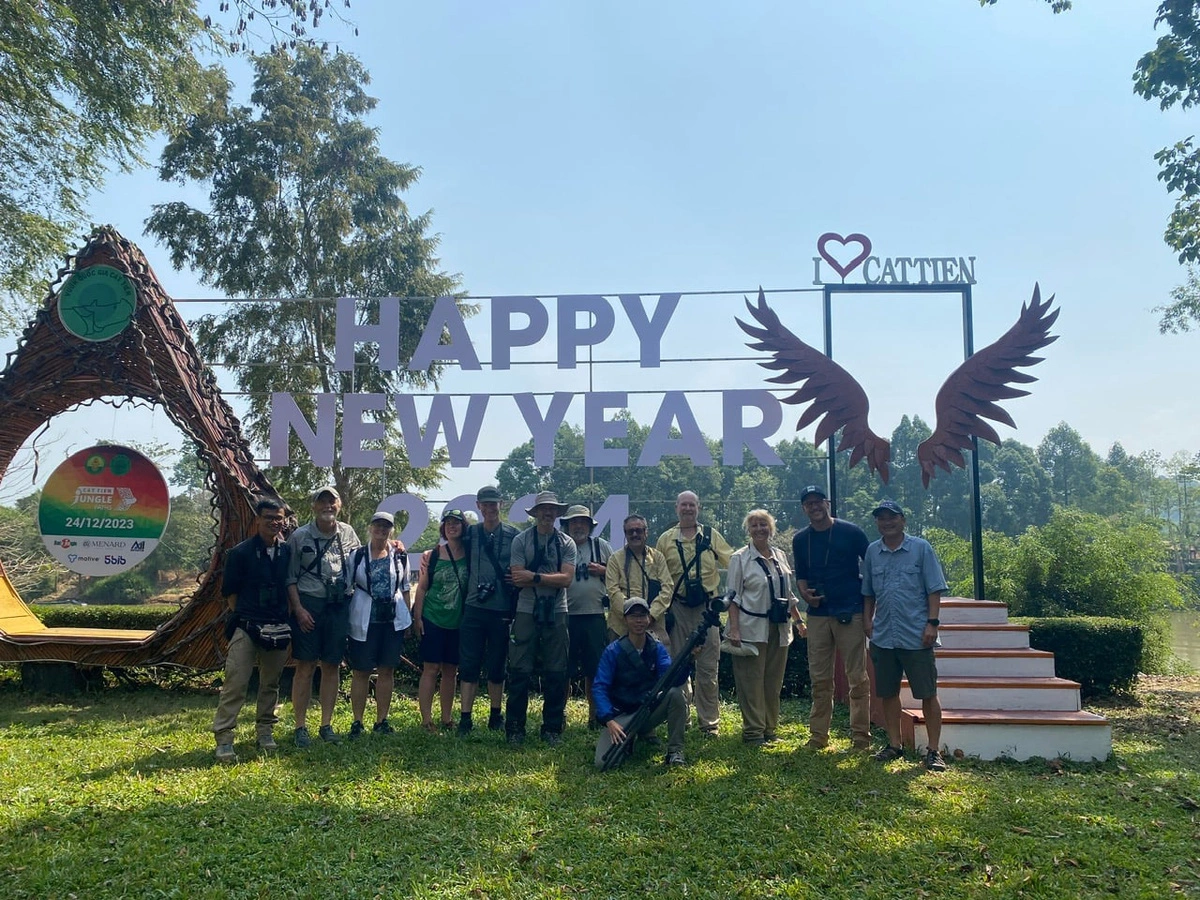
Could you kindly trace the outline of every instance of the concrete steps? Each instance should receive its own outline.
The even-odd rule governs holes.
[[[1003,604],[948,597],[941,603],[939,637],[942,645],[936,652],[943,721],[941,739],[943,752],[989,759],[1069,758],[1082,761],[1107,759],[1111,752],[1111,725],[1102,717],[1082,710],[1078,683],[1055,677],[1053,654],[1028,648],[1028,627],[1007,623],[1007,609]],[[908,746],[924,747],[928,742],[921,706],[904,681],[901,688],[903,741]]]

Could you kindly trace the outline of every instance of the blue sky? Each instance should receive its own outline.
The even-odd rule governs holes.
[[[381,145],[391,158],[422,166],[423,176],[407,200],[414,211],[433,210],[443,263],[475,295],[714,291],[811,287],[816,238],[825,231],[866,233],[880,256],[976,256],[975,346],[987,345],[1011,325],[1037,280],[1063,310],[1031,396],[1006,404],[1019,426],[1000,433],[1035,446],[1058,421],[1068,421],[1101,454],[1116,440],[1132,451],[1200,451],[1193,381],[1197,335],[1160,336],[1152,309],[1185,274],[1160,238],[1173,203],[1157,179],[1153,153],[1195,130],[1187,115],[1162,111],[1132,94],[1131,73],[1138,57],[1152,46],[1155,3],[1141,0],[1081,0],[1069,14],[1054,16],[1041,0],[1007,0],[983,10],[972,0],[740,3],[358,3],[349,11],[361,34],[341,41],[372,73]],[[835,312],[835,355],[868,388],[875,430],[887,435],[905,413],[932,421],[936,388],[962,358],[957,306],[953,301],[891,297],[840,303]],[[113,224],[142,247],[171,296],[214,298],[189,272],[177,272],[140,228],[153,203],[182,195],[147,171],[112,178],[92,204],[96,221]],[[741,311],[740,294],[684,299],[667,334],[670,356],[747,355],[732,318]],[[750,363],[605,369],[597,388],[757,387],[764,373]],[[523,371],[452,375],[442,387],[457,391],[587,390],[587,374],[534,366]],[[155,431],[175,442],[164,415],[99,412],[54,429],[69,432],[67,443]],[[781,294],[771,300],[786,324],[811,343],[820,343],[819,294]],[[478,455],[501,455],[529,436],[497,400]],[[453,472],[445,496],[473,489],[490,476],[491,466]],[[704,430],[718,431],[719,403],[699,397],[694,408]],[[598,351],[611,358],[630,355],[632,333],[621,329]],[[652,417],[656,400],[648,397],[633,409],[639,420]],[[4,498],[22,494],[18,471],[5,480]],[[483,345],[488,323],[481,318],[469,326]],[[788,410],[779,437],[790,435],[796,414]]]

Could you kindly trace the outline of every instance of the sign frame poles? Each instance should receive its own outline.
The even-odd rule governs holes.
[[[832,302],[834,293],[876,294],[881,293],[917,294],[959,294],[961,302],[964,360],[974,355],[972,285],[968,283],[936,284],[891,284],[827,283],[823,286],[823,310],[824,350],[828,359],[834,359],[832,341]],[[982,539],[982,510],[977,436],[972,436],[970,456],[971,490],[971,534],[974,599],[981,602],[985,599]],[[836,516],[838,501],[836,474],[836,436],[831,436],[827,443],[827,466],[832,514]]]

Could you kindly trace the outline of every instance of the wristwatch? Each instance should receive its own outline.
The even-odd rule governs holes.
[[[940,620],[937,618],[929,618],[926,623],[932,625],[935,627],[940,627]]]
[[[533,584],[540,584],[541,580],[541,574],[536,572],[533,576]]]

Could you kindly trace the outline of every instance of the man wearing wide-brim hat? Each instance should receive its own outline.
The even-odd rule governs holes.
[[[506,731],[508,743],[516,745],[524,743],[529,693],[533,681],[535,665],[540,656],[543,699],[542,739],[552,746],[559,745],[564,727],[567,686],[568,630],[567,589],[573,581],[577,556],[575,543],[555,526],[555,520],[568,510],[553,491],[540,491],[527,512],[537,525],[518,534],[511,547],[511,570],[513,582],[520,590],[509,646],[509,669]]]
[[[582,673],[589,710],[589,728],[598,727],[592,693],[592,684],[602,654],[607,643],[605,574],[607,562],[614,552],[609,542],[593,535],[598,524],[586,505],[571,505],[560,520],[575,544],[577,556],[574,578],[567,592],[569,645],[568,672],[572,678],[577,673]]]

